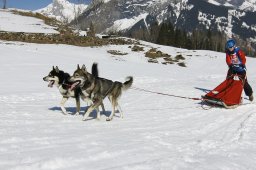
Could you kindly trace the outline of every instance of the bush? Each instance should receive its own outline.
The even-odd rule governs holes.
[[[120,51],[116,50],[108,50],[107,52],[113,55],[127,55],[129,53],[124,53]]]
[[[171,56],[167,54],[160,51],[158,51],[154,48],[153,48],[151,49],[145,53],[145,57],[156,59],[156,58],[169,57]]]
[[[184,62],[181,62],[177,64],[182,67],[186,67],[186,66]]]
[[[180,54],[176,56],[175,59],[178,60],[185,60],[185,58]]]
[[[144,48],[136,45],[135,44],[132,48],[132,51],[136,51],[136,52],[140,51],[144,51]]]

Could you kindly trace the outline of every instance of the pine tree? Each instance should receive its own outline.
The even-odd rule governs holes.
[[[173,27],[172,23],[169,22],[167,25],[168,28],[167,33],[168,38],[167,45],[174,45],[175,38],[175,34],[174,25]]]
[[[175,32],[174,46],[178,47],[182,47],[183,40],[182,33],[180,29],[176,29]]]
[[[150,40],[148,41],[155,43],[156,43],[157,39],[159,35],[159,27],[158,22],[153,22],[155,23],[151,24],[150,29]]]
[[[160,26],[160,29],[157,41],[158,44],[167,45],[168,39],[168,25],[166,23],[162,23]]]

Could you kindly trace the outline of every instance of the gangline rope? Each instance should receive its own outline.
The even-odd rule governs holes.
[[[194,100],[202,100],[202,98],[199,98],[187,97],[175,95],[166,93],[158,92],[153,91],[140,88],[134,87],[130,88],[138,91],[142,91],[155,94],[168,96],[180,98]]]

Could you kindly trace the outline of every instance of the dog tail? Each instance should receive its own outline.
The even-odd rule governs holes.
[[[125,82],[124,82],[122,86],[122,90],[125,90],[129,89],[132,85],[133,81],[133,77],[132,76],[128,76],[130,77],[127,77]]]
[[[93,63],[92,68],[92,72],[91,72],[94,77],[98,77],[98,70],[97,63]]]

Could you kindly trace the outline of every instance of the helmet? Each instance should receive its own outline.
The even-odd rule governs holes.
[[[235,42],[233,39],[231,39],[227,41],[226,44],[226,49],[234,47],[236,43]]]

